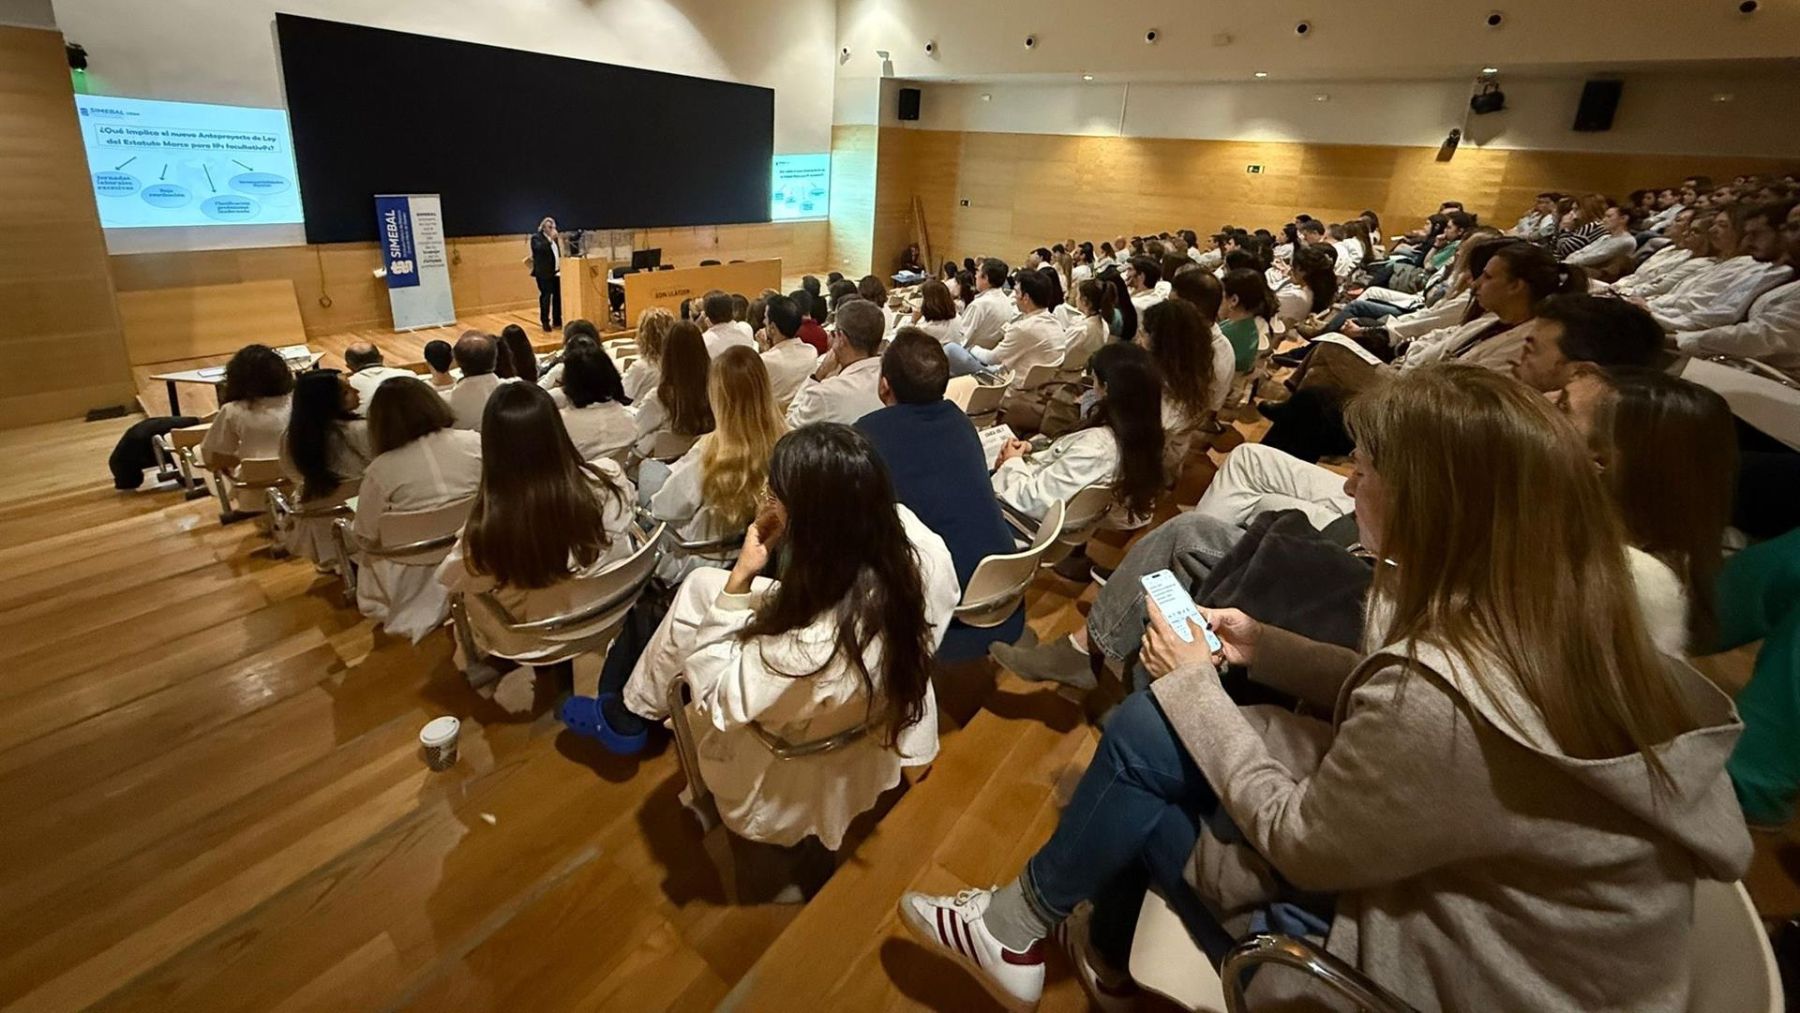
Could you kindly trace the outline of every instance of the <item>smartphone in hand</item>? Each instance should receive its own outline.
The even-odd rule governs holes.
[[[1140,579],[1147,595],[1160,609],[1165,618],[1184,642],[1193,643],[1193,635],[1189,624],[1190,620],[1201,628],[1209,649],[1216,655],[1223,650],[1223,645],[1209,625],[1186,590],[1168,568],[1149,573]]]

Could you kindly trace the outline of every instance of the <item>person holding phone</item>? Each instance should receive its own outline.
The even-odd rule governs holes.
[[[933,657],[961,592],[944,542],[897,502],[885,469],[866,436],[844,424],[821,423],[790,432],[776,444],[769,466],[769,491],[732,569],[701,568],[688,575],[622,689],[623,705],[646,722],[665,720],[668,687],[684,677],[693,691],[688,717],[697,734],[701,773],[728,828],[751,841],[790,846],[816,835],[827,848],[837,849],[850,822],[899,781],[902,767],[928,764],[937,754],[937,713],[930,678]],[[791,743],[809,743],[861,728],[860,737],[836,749],[792,760],[776,760],[756,730]],[[777,578],[763,576],[778,550],[782,559]]]
[[[1309,936],[1417,1009],[1681,1008],[1687,995],[1694,881],[1733,880],[1746,871],[1752,848],[1724,764],[1742,728],[1728,697],[1687,664],[1659,653],[1635,592],[1621,524],[1583,440],[1546,398],[1493,370],[1450,363],[1418,369],[1359,396],[1347,414],[1358,447],[1349,488],[1362,542],[1394,565],[1377,568],[1363,652],[1310,641],[1234,609],[1202,611],[1222,643],[1217,658],[1199,635],[1185,641],[1154,608],[1144,653],[1155,682],[1113,711],[1095,755],[1049,840],[1007,886],[941,897],[909,892],[899,903],[904,922],[928,947],[963,964],[1006,1001],[1028,1005],[1042,994],[1045,942],[1060,923],[1079,978],[1105,1002],[1128,993],[1131,935],[1145,890],[1153,883],[1214,962],[1244,933],[1269,929]],[[1219,657],[1331,720],[1276,707],[1236,705],[1219,684]],[[1311,1005],[1286,990],[1306,987],[1305,977],[1260,975],[1250,989],[1253,1006]]]

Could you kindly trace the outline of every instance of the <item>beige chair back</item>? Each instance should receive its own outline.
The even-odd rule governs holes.
[[[551,617],[520,621],[490,593],[461,596],[469,621],[479,628],[489,654],[512,659],[530,659],[533,664],[545,664],[600,650],[613,639],[653,575],[658,558],[658,544],[667,529],[661,524],[651,533],[634,533],[633,553],[590,576],[571,577],[552,588],[527,593],[527,612],[533,597],[554,595],[556,603],[575,602]]]
[[[1018,607],[1037,572],[1041,559],[1062,532],[1065,514],[1065,503],[1055,503],[1043,518],[1031,543],[1025,550],[1009,554],[988,556],[980,561],[953,613],[956,619],[971,627],[990,628],[1004,623]]]
[[[970,394],[964,410],[969,416],[975,416],[993,413],[997,410],[1007,389],[1005,385],[986,386],[977,384]]]
[[[676,461],[690,450],[699,437],[681,435],[668,430],[661,430],[654,435],[651,449],[648,458],[666,463]]]
[[[249,458],[239,462],[232,477],[233,486],[241,488],[270,488],[285,484],[286,477],[277,458]]]
[[[419,511],[385,513],[380,519],[377,527],[379,545],[361,545],[363,554],[410,566],[435,566],[445,558],[454,544],[474,504],[473,496],[441,506]]]
[[[1784,1007],[1783,987],[1770,943],[1759,916],[1742,884],[1700,879],[1695,885],[1693,926],[1689,936],[1691,975],[1687,1009],[1695,1013],[1712,1013],[1716,1011],[1740,1011],[1744,1013],[1779,1013]]]
[[[1047,364],[1038,364],[1030,367],[1017,385],[1017,390],[1033,390],[1058,380],[1062,371],[1062,366]]]

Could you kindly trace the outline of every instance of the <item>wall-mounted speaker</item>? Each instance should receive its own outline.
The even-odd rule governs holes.
[[[900,88],[898,92],[898,118],[903,121],[917,121],[920,117],[921,90],[917,88]]]
[[[1612,126],[1615,114],[1622,95],[1623,82],[1616,80],[1589,80],[1584,85],[1572,130],[1584,132],[1608,131]]]

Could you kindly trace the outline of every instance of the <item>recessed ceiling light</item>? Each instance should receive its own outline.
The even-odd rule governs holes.
[[[1499,68],[1495,67],[1485,67],[1481,70],[1483,74],[1496,74],[1499,72]]]
[[[1081,78],[1085,81],[1094,81],[1094,75],[1090,74],[1083,74]]]
[[[991,93],[983,93],[981,96],[981,100],[985,102],[991,101],[992,97]]]
[[[1716,93],[1712,95],[1712,101],[1716,103],[1726,103],[1734,100],[1734,95],[1730,93]]]
[[[1264,71],[1256,71],[1253,76],[1258,79],[1263,79],[1269,77],[1268,72]]]

